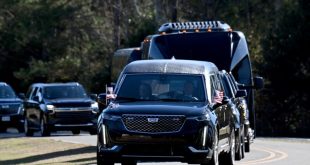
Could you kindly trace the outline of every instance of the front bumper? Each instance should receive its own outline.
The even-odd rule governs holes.
[[[104,147],[102,146],[98,146],[98,157],[101,159],[106,159],[113,160],[116,162],[121,162],[122,160],[126,160],[131,159],[145,161],[178,161],[190,163],[200,163],[209,161],[212,157],[213,152],[210,148],[202,149],[198,149],[192,146],[163,145],[155,144],[142,145],[140,144],[129,144],[125,145],[115,145],[109,148]]]
[[[133,132],[127,129],[121,120],[116,118],[112,118],[114,119],[106,121],[104,125],[98,125],[98,155],[99,159],[107,159],[119,162],[123,160],[131,159],[145,161],[178,161],[190,163],[205,163],[211,160],[213,154],[212,145],[214,131],[214,127],[207,121],[200,121],[195,119],[187,118],[184,122],[179,130],[174,132],[149,133]],[[162,127],[166,127],[163,124]],[[152,126],[157,128],[156,126]]]
[[[90,130],[96,130],[97,128],[97,118],[95,114],[91,114],[91,112],[86,113],[86,116],[85,114],[86,110],[85,112],[75,112],[77,113],[67,112],[61,113],[57,112],[53,114],[49,114],[47,118],[47,125],[49,129],[57,131],[58,130],[71,130],[76,129],[89,131]]]
[[[24,122],[24,118],[23,115],[19,114],[9,114],[5,115],[0,115],[0,123],[1,127],[19,127],[23,126]]]

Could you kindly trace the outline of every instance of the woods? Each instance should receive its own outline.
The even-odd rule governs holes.
[[[115,49],[140,46],[141,41],[148,35],[155,33],[160,25],[166,22],[187,21],[221,20],[228,23],[235,30],[240,30],[246,35],[249,46],[251,58],[255,74],[264,77],[266,84],[264,89],[256,92],[257,135],[266,136],[291,136],[310,137],[310,128],[309,86],[309,66],[310,62],[307,50],[309,43],[309,22],[310,6],[307,0],[288,0],[284,1],[278,0],[196,0],[192,1],[178,0],[77,0],[73,1],[67,0],[0,0],[0,80],[9,83],[19,92],[25,92],[30,84],[36,82],[57,82],[78,81],[86,87],[89,92],[96,93],[102,92],[106,83],[110,82],[111,58]]]

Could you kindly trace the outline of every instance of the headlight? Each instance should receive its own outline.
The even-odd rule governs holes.
[[[23,114],[24,112],[24,108],[23,104],[20,104],[19,108],[18,109],[18,114]]]
[[[54,105],[46,105],[47,109],[50,110],[54,110]]]
[[[196,118],[198,121],[210,121],[210,117],[209,113],[205,113],[205,114]]]
[[[91,108],[94,109],[98,109],[98,103],[97,102],[93,102],[91,105]]]
[[[91,102],[91,108],[93,113],[96,114],[99,112],[98,103],[97,102],[93,102],[92,104]]]
[[[103,112],[102,117],[103,119],[112,120],[116,120],[122,117],[118,116],[112,115],[104,113]]]
[[[46,107],[49,113],[54,113],[55,107],[54,105],[46,105]]]

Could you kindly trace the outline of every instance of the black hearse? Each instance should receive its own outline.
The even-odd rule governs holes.
[[[139,161],[178,161],[190,163],[209,164],[217,165],[219,162],[218,155],[223,155],[221,161],[228,165],[234,164],[235,155],[235,125],[233,111],[237,111],[235,105],[224,95],[219,76],[219,72],[216,66],[212,62],[207,62],[188,60],[139,60],[128,64],[124,69],[118,80],[114,90],[114,94],[110,94],[109,98],[113,98],[110,103],[102,112],[98,118],[97,159],[98,164],[110,165],[118,162],[135,164]]]
[[[219,70],[226,70],[227,72],[231,72],[238,84],[242,84],[241,87],[246,90],[247,94],[245,98],[249,112],[250,132],[254,132],[255,128],[254,90],[262,88],[263,84],[263,80],[262,77],[254,77],[252,73],[252,69],[249,52],[245,36],[241,31],[234,31],[227,23],[219,21],[203,21],[201,22],[180,22],[163,24],[158,30],[158,34],[149,35],[145,38],[140,47],[134,48],[121,49],[116,51],[113,59],[112,72],[112,81],[116,80],[125,63],[126,64],[136,60],[147,59],[183,59],[205,61],[209,61],[215,64]],[[252,133],[253,137],[254,137],[255,133]]]

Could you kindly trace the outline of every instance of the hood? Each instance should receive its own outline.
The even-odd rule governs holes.
[[[173,102],[175,103],[168,102],[170,103],[164,102],[132,102],[130,103],[115,103],[111,104],[105,109],[105,113],[111,114],[112,115],[133,114],[146,114],[167,115],[178,115],[193,116],[202,115],[207,107],[204,103],[179,103]]]
[[[0,98],[0,104],[5,103],[22,103],[22,100],[16,97],[17,98]]]
[[[67,98],[69,99],[65,98],[66,99],[61,98],[63,99],[54,99],[48,100],[46,99],[44,100],[46,104],[51,104],[57,107],[90,107],[92,102],[94,101],[88,98]]]

